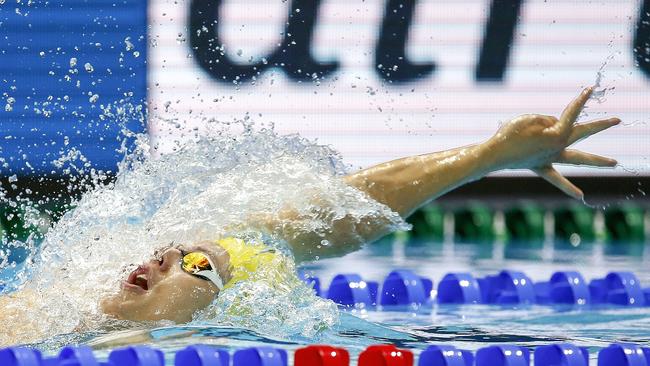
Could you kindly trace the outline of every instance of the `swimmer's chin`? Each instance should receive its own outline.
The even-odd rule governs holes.
[[[108,295],[100,300],[100,308],[103,314],[107,316],[118,320],[139,321],[150,321],[163,320],[162,318],[154,316],[147,310],[147,306],[143,304],[139,304],[138,298],[146,297],[146,292],[140,293],[139,292],[122,288],[122,289],[119,293]]]

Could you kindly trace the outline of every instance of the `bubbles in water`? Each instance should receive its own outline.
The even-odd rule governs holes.
[[[69,61],[69,65],[71,69],[76,67],[78,60],[77,62],[77,58],[71,57]]]
[[[92,73],[94,70],[94,69],[91,63],[86,63],[84,64],[84,68],[88,73]]]

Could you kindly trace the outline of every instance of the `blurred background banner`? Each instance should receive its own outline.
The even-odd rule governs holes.
[[[576,175],[650,176],[650,1],[628,0],[572,1],[546,0],[394,0],[380,1],[336,0],[149,0],[78,0],[30,1],[0,0],[0,153],[3,175],[45,173],[55,168],[52,162],[75,146],[95,168],[113,170],[124,153],[118,153],[121,126],[107,116],[107,106],[148,101],[148,131],[158,152],[170,151],[173,143],[198,133],[210,134],[204,119],[229,121],[247,118],[260,123],[273,123],[278,133],[296,133],[335,147],[354,168],[398,157],[440,150],[485,140],[504,122],[524,112],[557,115],[582,87],[599,82],[601,94],[589,103],[583,120],[618,115],[625,124],[579,144],[580,149],[617,158],[622,166],[613,170],[563,168],[565,173]],[[144,131],[136,122],[130,129]]]
[[[583,119],[619,116],[625,124],[581,144],[581,149],[617,158],[625,169],[607,170],[564,168],[570,174],[650,175],[650,60],[649,1],[626,0],[582,1],[516,0],[483,0],[357,1],[341,0],[283,1],[249,0],[229,1],[205,0],[183,1],[154,0],[150,2],[150,55],[149,59],[150,95],[150,131],[163,147],[170,137],[165,124],[157,123],[156,117],[174,112],[179,121],[187,121],[186,130],[202,129],[201,117],[234,120],[248,114],[254,121],[273,122],[281,133],[296,132],[335,147],[352,166],[365,166],[392,158],[450,148],[487,139],[501,123],[523,113],[558,114],[583,87],[600,81],[600,89],[607,89],[601,99],[591,101]]]

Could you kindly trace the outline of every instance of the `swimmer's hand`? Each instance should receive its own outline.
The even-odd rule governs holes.
[[[620,119],[612,118],[597,120],[579,124],[574,124],[593,91],[593,87],[589,87],[583,90],[581,94],[566,107],[559,119],[552,116],[537,115],[533,114],[519,116],[506,124],[486,143],[495,169],[530,169],[537,174],[567,194],[578,199],[583,199],[583,192],[569,181],[553,168],[554,163],[603,167],[612,167],[617,164],[616,160],[576,150],[566,148],[576,142],[620,123]]]

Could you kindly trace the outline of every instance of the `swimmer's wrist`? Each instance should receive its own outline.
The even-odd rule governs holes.
[[[502,142],[497,140],[496,136],[480,144],[476,145],[477,151],[477,155],[481,162],[481,168],[483,175],[500,170],[510,168],[508,160],[504,158],[504,154],[502,152]]]

